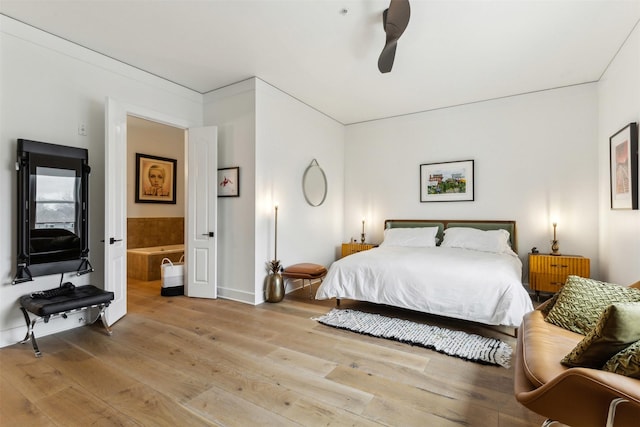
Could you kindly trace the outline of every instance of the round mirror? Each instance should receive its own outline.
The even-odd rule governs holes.
[[[314,159],[306,169],[303,176],[303,190],[304,196],[308,204],[315,207],[320,206],[325,200],[327,192],[327,180],[324,172],[315,159]]]

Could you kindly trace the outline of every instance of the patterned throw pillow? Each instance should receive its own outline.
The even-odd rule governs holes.
[[[569,354],[562,359],[561,363],[568,366],[575,366],[600,369],[614,355],[640,339],[640,303],[616,303],[606,308],[601,315],[596,325],[577,345]]]
[[[615,355],[607,362],[603,368],[603,370],[618,374],[640,379],[640,341],[637,341]]]
[[[576,276],[569,276],[556,301],[545,320],[550,323],[568,330],[584,335],[588,334],[595,326],[599,317],[606,307],[617,302],[640,302],[640,289],[630,288]]]
[[[556,292],[540,310],[544,316],[547,316],[555,304],[560,294],[561,290],[558,292]]]

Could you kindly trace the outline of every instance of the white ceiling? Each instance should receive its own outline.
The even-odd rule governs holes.
[[[640,0],[459,1],[411,0],[411,21],[399,42],[393,71],[382,75],[377,69],[377,60],[385,39],[381,21],[382,11],[389,5],[389,0],[164,0],[47,0],[1,0],[0,13],[199,92],[204,93],[255,76],[342,123],[347,124],[429,110],[547,89],[598,81],[640,19]]]

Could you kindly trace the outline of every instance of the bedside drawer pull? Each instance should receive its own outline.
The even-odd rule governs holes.
[[[551,267],[557,267],[564,268],[568,268],[568,266],[567,265],[551,264]]]
[[[549,282],[554,285],[558,285],[561,286],[565,284],[561,282],[560,282]]]

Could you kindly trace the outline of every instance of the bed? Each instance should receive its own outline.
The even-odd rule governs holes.
[[[489,325],[519,326],[525,313],[533,310],[531,299],[521,283],[522,264],[517,255],[516,238],[516,225],[513,221],[407,220],[386,220],[384,240],[378,247],[342,258],[331,265],[316,294],[316,299],[349,299],[393,306],[431,314],[477,322]]]

